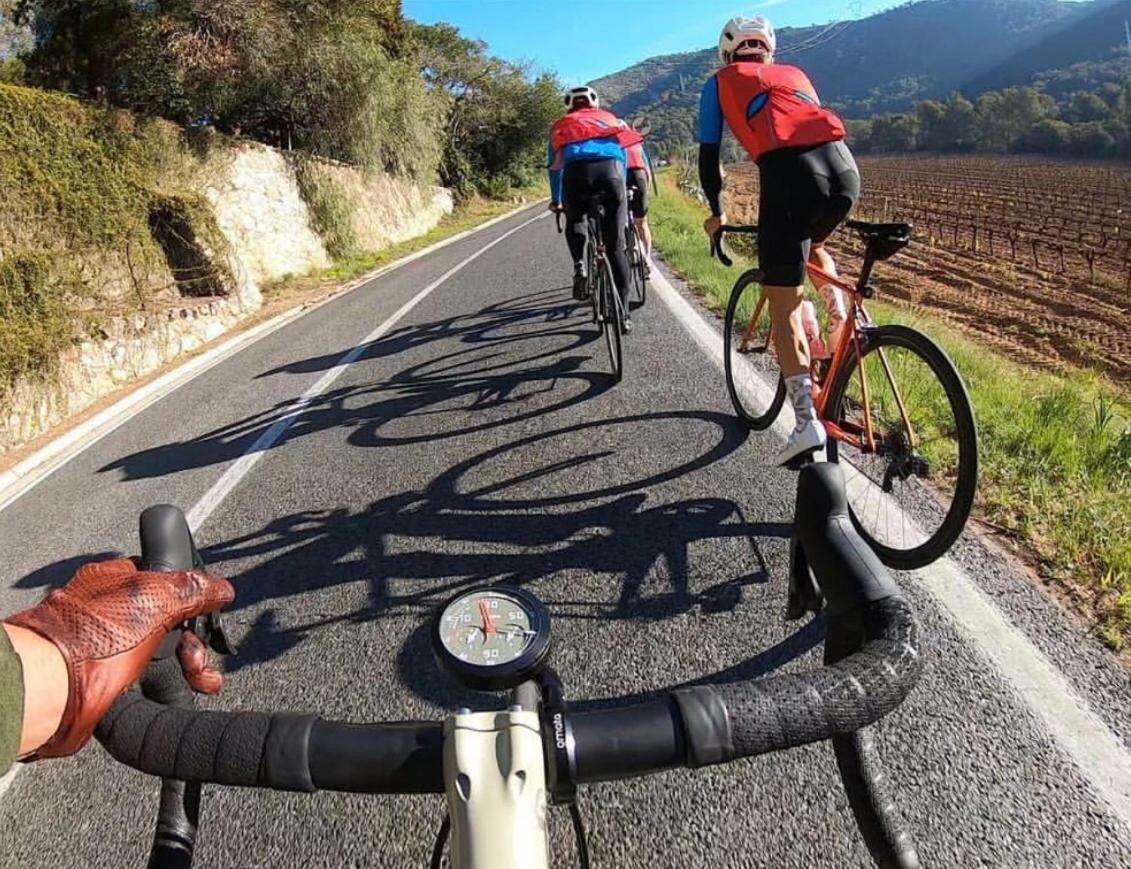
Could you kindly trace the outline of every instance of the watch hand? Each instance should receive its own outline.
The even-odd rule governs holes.
[[[481,614],[483,621],[483,627],[484,633],[496,632],[493,622],[488,610],[488,606],[486,600],[481,600],[479,604]]]

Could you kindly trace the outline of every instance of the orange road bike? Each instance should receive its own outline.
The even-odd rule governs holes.
[[[868,282],[875,264],[894,255],[911,241],[910,224],[849,221],[844,225],[860,235],[866,247],[860,277],[855,283],[808,264],[808,276],[814,287],[835,286],[845,293],[846,319],[828,358],[811,360],[815,404],[828,432],[827,458],[845,465],[851,521],[887,566],[911,570],[933,562],[949,549],[964,528],[974,500],[978,469],[978,438],[974,416],[964,384],[949,357],[925,335],[907,326],[875,323],[863,305],[875,292]],[[773,348],[769,301],[762,289],[762,272],[752,268],[741,275],[733,288],[726,313],[724,331],[726,384],[736,413],[753,429],[767,429],[779,415],[787,393]],[[733,264],[722,245],[724,233],[756,233],[758,227],[723,225],[712,241],[712,251],[726,266]]]

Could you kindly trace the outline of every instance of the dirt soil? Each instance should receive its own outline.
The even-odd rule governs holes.
[[[1024,361],[1054,370],[1070,365],[1094,367],[1131,392],[1131,167],[1111,164],[1077,164],[983,156],[958,157],[866,157],[859,159],[864,191],[853,217],[868,220],[904,220],[915,224],[915,243],[876,267],[873,280],[878,299],[928,311],[975,337]],[[728,212],[735,222],[757,222],[757,168],[748,162],[727,167]],[[828,246],[849,274],[859,269],[862,246],[853,233],[841,230]]]

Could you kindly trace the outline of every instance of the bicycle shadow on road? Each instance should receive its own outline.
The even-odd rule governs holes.
[[[663,497],[663,487],[730,456],[746,441],[748,432],[728,415],[705,411],[679,411],[584,422],[519,438],[454,464],[423,487],[389,494],[361,510],[303,511],[273,521],[252,534],[201,547],[207,561],[219,564],[253,562],[233,578],[238,591],[231,620],[245,625],[239,656],[228,664],[233,671],[282,657],[324,628],[398,617],[409,625],[397,664],[401,684],[438,706],[464,700],[436,670],[420,632],[435,606],[461,589],[491,581],[519,586],[537,583],[555,619],[664,620],[694,610],[707,614],[730,612],[741,604],[745,589],[770,579],[762,541],[789,537],[789,523],[749,522],[739,504],[725,497]],[[584,491],[561,491],[552,480],[608,459],[594,432],[606,428],[605,437],[616,439],[624,425],[654,426],[666,423],[711,427],[717,434],[690,454],[642,477],[632,474]],[[366,588],[366,606],[313,616],[290,597],[332,601],[322,592],[356,583]],[[818,643],[822,632],[808,627],[776,654],[770,650],[736,668],[736,680],[779,664]],[[690,552],[703,543],[728,549],[736,574],[715,582],[696,575]],[[578,597],[575,578],[600,576],[602,593]],[[584,446],[569,456],[546,445],[565,436]],[[543,450],[541,464],[509,461],[524,448]]]
[[[294,398],[186,441],[173,442],[124,456],[100,467],[99,473],[119,471],[122,480],[154,478],[235,460],[252,450],[259,439],[275,425],[289,420],[287,431],[266,449],[274,450],[310,435],[333,429],[353,430],[346,440],[352,445],[381,446],[425,442],[466,435],[560,410],[603,394],[614,384],[606,373],[592,370],[592,358],[584,349],[600,336],[571,301],[562,300],[560,290],[533,293],[488,306],[477,312],[404,328],[369,344],[353,365],[356,371],[362,363],[404,354],[417,347],[446,339],[457,342],[457,349],[410,364],[385,379],[331,389],[296,409]],[[348,350],[298,362],[260,375],[318,372],[334,367]],[[456,413],[493,411],[474,424],[446,425]],[[381,430],[393,422],[400,426],[418,425],[425,430],[402,436],[384,436]],[[551,405],[536,400],[553,392]]]

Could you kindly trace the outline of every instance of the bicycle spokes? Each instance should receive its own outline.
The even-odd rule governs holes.
[[[929,341],[906,330],[916,337],[902,344],[886,339],[868,343],[846,363],[852,369],[840,377],[828,410],[828,431],[836,440],[835,453],[846,469],[850,504],[860,528],[873,542],[891,553],[931,552],[930,560],[937,556],[938,541],[950,536],[945,545],[953,542],[955,515],[964,523],[973,484],[963,463],[976,463],[976,441],[968,405],[962,406],[964,394],[950,364],[932,344],[929,352],[918,345]],[[947,363],[945,369],[932,353]]]

